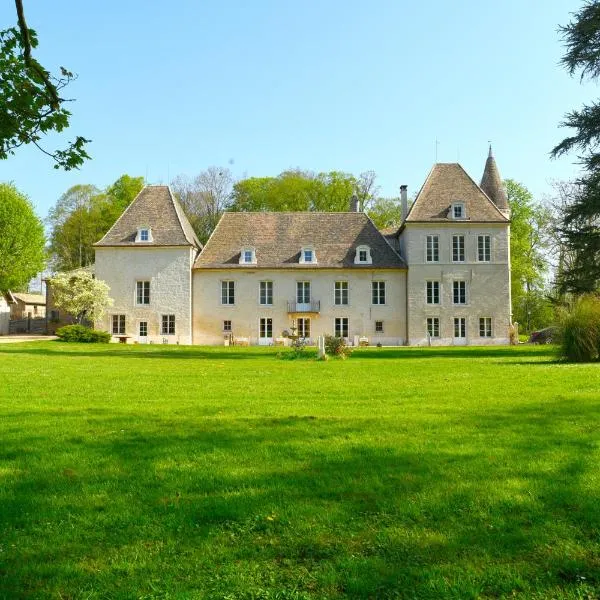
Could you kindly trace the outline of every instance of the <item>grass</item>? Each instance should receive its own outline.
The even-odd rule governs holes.
[[[102,599],[107,598],[302,600],[326,598],[453,598],[592,599],[600,596],[600,370],[598,366],[555,363],[552,347],[364,349],[345,361],[278,360],[274,350],[41,343],[0,345],[0,598]]]

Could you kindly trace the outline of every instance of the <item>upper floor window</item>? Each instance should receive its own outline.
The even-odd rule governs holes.
[[[426,286],[426,300],[427,304],[440,304],[440,281],[427,281]]]
[[[231,305],[235,304],[235,282],[231,280],[221,281],[221,303],[224,305]]]
[[[355,264],[372,264],[372,260],[371,251],[370,247],[366,245],[359,245],[356,250],[355,260]]]
[[[463,202],[454,202],[451,206],[451,218],[456,220],[465,219],[466,217],[465,206]]]
[[[375,305],[381,305],[385,304],[385,281],[372,281],[372,303]]]
[[[141,305],[150,305],[150,281],[136,281],[136,304]]]
[[[240,253],[240,257],[239,264],[256,264],[256,253],[254,247],[243,247]]]
[[[427,235],[426,242],[426,262],[439,262],[439,235]]]
[[[465,235],[454,235],[452,238],[452,262],[465,262]]]
[[[463,305],[467,303],[466,281],[453,281],[453,304],[458,305]]]
[[[348,281],[336,281],[334,289],[334,305],[348,305]]]
[[[300,255],[300,264],[312,264],[317,263],[316,253],[312,246],[305,246],[307,247],[302,247]]]
[[[153,241],[151,229],[148,227],[142,227],[138,229],[135,241],[138,242],[151,242]]]
[[[261,306],[262,305],[271,306],[273,303],[273,281],[261,281],[260,284],[259,302]]]
[[[491,237],[488,235],[478,235],[478,262],[491,262]]]

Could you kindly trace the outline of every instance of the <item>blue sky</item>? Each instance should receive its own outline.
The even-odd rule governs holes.
[[[437,155],[440,162],[458,162],[479,182],[491,139],[502,176],[523,182],[538,197],[550,192],[549,180],[575,176],[574,156],[552,162],[547,153],[567,132],[557,127],[564,113],[599,96],[597,84],[570,78],[558,64],[563,51],[557,29],[581,3],[562,0],[475,0],[412,2],[397,0],[212,1],[182,0],[173,4],[158,0],[85,2],[25,0],[28,25],[37,30],[41,44],[35,54],[45,67],[56,71],[61,64],[80,75],[65,94],[74,99],[72,125],[63,137],[44,142],[50,149],[79,134],[93,140],[88,149],[93,158],[81,170],[67,173],[53,169],[51,161],[33,148],[22,149],[13,157],[0,163],[0,181],[12,181],[29,196],[42,217],[66,189],[78,183],[93,183],[102,188],[124,173],[145,176],[149,183],[165,183],[179,174],[193,175],[211,165],[228,166],[236,177],[276,175],[285,169],[297,167],[317,171],[340,170],[356,173],[374,169],[383,195],[396,195],[399,184],[408,184],[410,194],[421,186]],[[17,23],[13,2],[1,3],[0,24],[3,29]]]

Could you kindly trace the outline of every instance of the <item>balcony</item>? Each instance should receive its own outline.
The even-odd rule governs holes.
[[[312,300],[307,303],[302,303],[295,301],[289,301],[287,304],[287,313],[292,314],[320,313],[320,301],[316,300]]]

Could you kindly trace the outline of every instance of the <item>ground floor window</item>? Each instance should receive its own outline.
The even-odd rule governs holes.
[[[349,322],[348,318],[344,317],[345,318],[335,318],[335,337],[348,337],[349,326]]]
[[[260,338],[269,339],[273,337],[273,327],[271,318],[260,318],[259,329],[260,327],[260,333],[259,331]]]
[[[382,321],[378,320],[380,321],[375,321],[375,332],[378,333],[382,333],[384,332],[383,321]]]
[[[125,335],[125,318],[126,318],[124,314],[116,314],[112,316],[112,335]]]
[[[224,320],[223,323],[223,331],[226,332],[231,332],[232,330],[232,321],[230,320]]]
[[[458,318],[454,318],[454,338],[462,338],[466,337],[466,320],[463,316]]]
[[[140,321],[139,324],[139,336],[142,337],[147,337],[148,335],[148,323],[145,321]]]
[[[162,315],[161,330],[161,335],[175,335],[175,315]]]
[[[435,338],[439,337],[440,333],[439,318],[437,317],[433,317],[431,318],[427,318],[427,333],[429,337]]]
[[[480,337],[492,337],[492,319],[489,317],[482,317],[479,321]]]
[[[310,318],[298,318],[297,323],[297,335],[302,338],[310,338]]]

